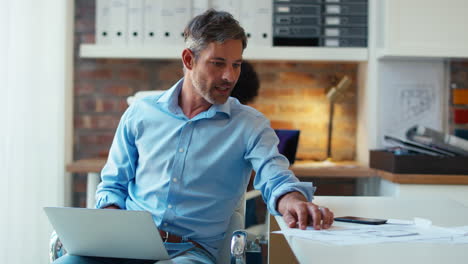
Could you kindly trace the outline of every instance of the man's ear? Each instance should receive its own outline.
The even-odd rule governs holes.
[[[183,50],[182,55],[182,61],[186,69],[191,70],[192,70],[195,58],[195,57],[192,51],[191,50],[186,48],[186,49]]]

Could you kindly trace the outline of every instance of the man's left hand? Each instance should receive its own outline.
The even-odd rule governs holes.
[[[334,214],[328,208],[319,206],[311,202],[308,202],[302,194],[298,192],[291,192],[284,195],[278,200],[277,207],[287,225],[291,228],[299,227],[301,229],[306,229],[307,225],[313,225],[314,229],[318,230],[323,229],[328,229],[333,224]]]

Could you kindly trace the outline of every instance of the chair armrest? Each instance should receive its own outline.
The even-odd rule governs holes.
[[[49,256],[50,264],[58,258],[66,254],[67,254],[67,252],[63,246],[57,234],[54,229],[51,235],[50,239],[49,248]]]
[[[246,253],[250,252],[261,253],[261,244],[267,244],[267,239],[262,235],[257,235],[250,233],[245,230],[237,230],[233,232],[231,239],[231,264],[246,264]]]
[[[249,200],[253,199],[257,197],[261,196],[261,192],[258,190],[252,190],[245,193],[245,199],[246,201]]]

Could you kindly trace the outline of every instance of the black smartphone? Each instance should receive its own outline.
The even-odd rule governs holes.
[[[342,217],[337,217],[333,219],[336,221],[346,222],[362,224],[377,225],[384,224],[388,221],[384,219],[377,219],[360,217],[350,216],[344,216]]]

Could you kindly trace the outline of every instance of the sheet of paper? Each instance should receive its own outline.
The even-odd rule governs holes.
[[[387,146],[382,135],[391,135],[400,138],[405,138],[406,132],[411,126],[417,124],[429,127],[438,130],[443,130],[443,125],[445,121],[444,112],[444,107],[447,90],[444,81],[444,62],[426,61],[399,60],[397,61],[385,61],[381,66],[381,81],[379,85],[379,106],[380,112],[379,117],[380,123],[379,127],[380,131],[379,140],[382,146]]]
[[[276,233],[281,233],[287,236],[292,236],[304,238],[335,245],[353,245],[379,243],[414,242],[449,243],[468,243],[468,227],[449,228],[427,225],[427,222],[421,225],[413,224],[399,224],[369,225],[335,222],[331,229],[323,230],[314,230],[311,226],[305,230],[295,229],[291,229],[273,232]]]

